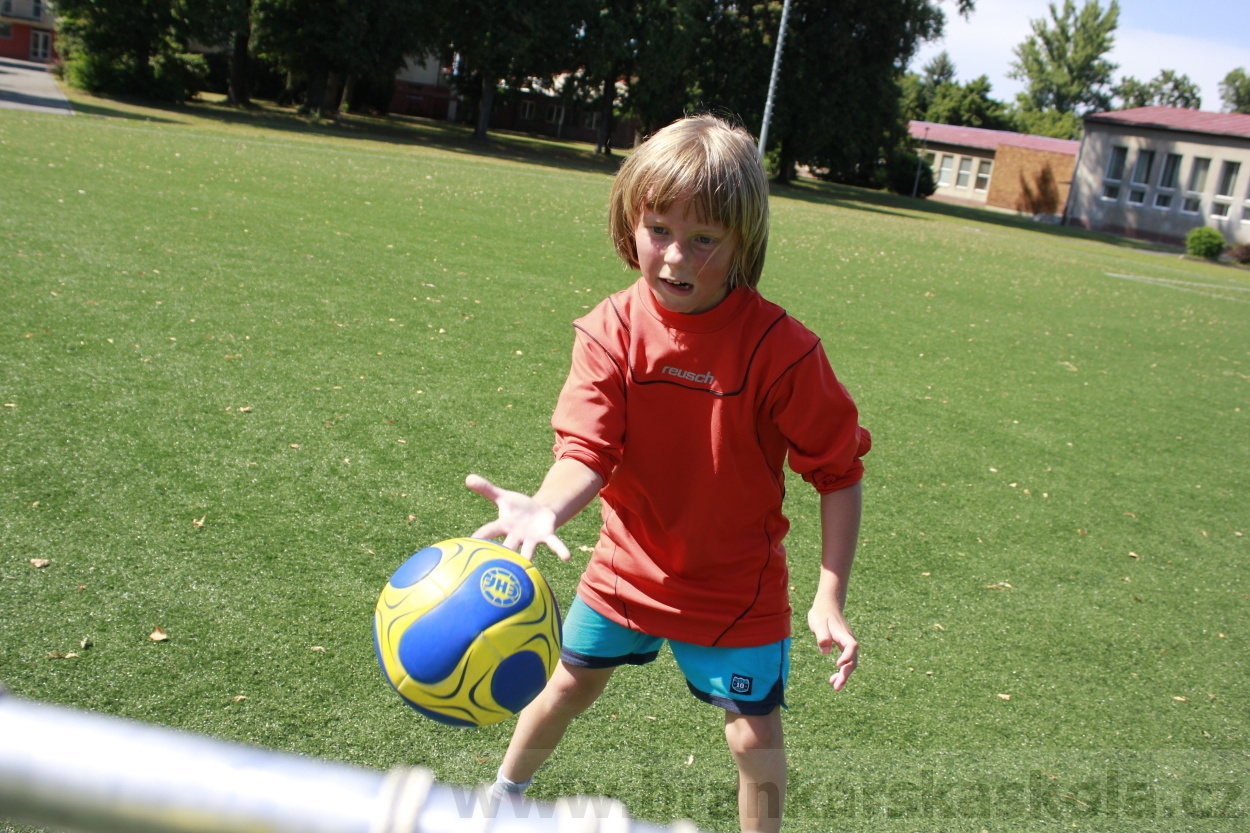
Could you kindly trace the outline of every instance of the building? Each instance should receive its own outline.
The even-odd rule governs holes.
[[[1038,219],[1058,221],[1066,201],[1080,146],[1079,142],[983,128],[964,127],[912,120],[909,125],[910,135],[922,143],[926,160],[934,171],[936,188],[933,198],[941,201],[986,207],[1033,216]]]
[[[0,0],[0,57],[48,64],[56,59],[55,44],[55,21],[48,3],[43,0]]]
[[[1154,106],[1086,115],[1077,171],[1067,206],[1066,222],[1070,225],[1166,243],[1181,244],[1188,231],[1204,224],[1219,229],[1230,244],[1250,244],[1250,174],[1250,141],[1250,115]]]
[[[450,87],[448,70],[443,67],[436,56],[428,56],[424,59],[409,57],[396,75],[389,111],[394,114],[418,116],[455,122],[463,113],[463,103],[459,94]]]
[[[563,98],[534,82],[510,95],[497,96],[491,114],[490,127],[595,144],[598,140],[601,112],[597,106]],[[475,123],[478,114],[450,84],[453,68],[442,66],[435,55],[423,59],[411,57],[396,75],[389,113],[416,116],[455,122]],[[613,148],[633,147],[635,132],[633,120],[617,119],[610,139]],[[618,96],[623,95],[625,90],[619,89]]]

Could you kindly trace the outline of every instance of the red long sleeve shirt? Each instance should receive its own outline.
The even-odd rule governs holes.
[[[556,459],[575,458],[603,476],[601,535],[577,592],[593,608],[618,623],[649,634],[704,645],[737,647],[767,644],[790,636],[790,611],[784,539],[790,524],[782,512],[784,460],[822,493],[852,486],[863,476],[861,458],[871,448],[870,434],[859,426],[856,406],[833,372],[816,336],[753,289],[735,289],[716,308],[696,316],[669,312],[658,305],[643,280],[610,297],[577,322],[571,370],[553,416]]]

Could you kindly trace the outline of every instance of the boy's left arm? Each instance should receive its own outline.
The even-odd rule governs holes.
[[[818,586],[813,604],[808,614],[808,624],[822,653],[830,653],[835,645],[840,649],[836,673],[828,680],[835,690],[841,690],[857,665],[858,644],[843,614],[848,583],[858,538],[862,505],[862,487],[857,484],[821,495],[822,562]]]

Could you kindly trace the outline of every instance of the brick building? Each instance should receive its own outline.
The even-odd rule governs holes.
[[[44,0],[0,0],[0,57],[47,64],[56,60],[55,43],[55,23],[51,9]]]
[[[932,198],[942,201],[994,208],[1057,222],[1066,202],[1080,146],[1079,142],[1004,131],[913,121],[909,125],[910,135],[923,143],[926,159],[934,171],[937,188]]]

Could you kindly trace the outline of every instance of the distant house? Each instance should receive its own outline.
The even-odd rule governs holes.
[[[926,158],[934,172],[937,187],[933,198],[942,201],[988,207],[1057,221],[1062,213],[1080,146],[1079,142],[983,128],[963,127],[913,120],[909,125],[910,135],[923,143]]]
[[[1250,139],[1250,115],[1217,113],[1186,109],[1153,106],[1085,116],[1079,164],[1067,206],[1066,222],[1070,225],[1167,243],[1180,243],[1192,228],[1205,224],[1220,230],[1229,243],[1250,243],[1250,174]]]
[[[49,5],[43,0],[0,0],[0,57],[42,63],[50,63],[56,59],[55,44],[55,22]]]
[[[450,73],[434,55],[423,58],[409,57],[402,69],[396,74],[390,108],[391,113],[451,121],[456,121],[463,116],[464,109],[461,97],[449,84]]]

